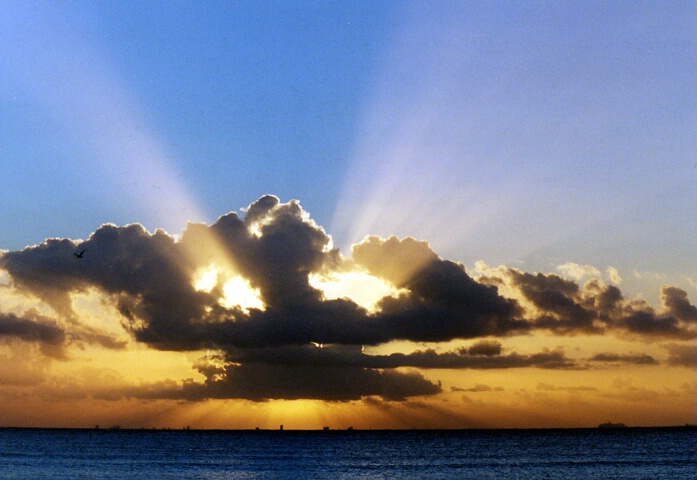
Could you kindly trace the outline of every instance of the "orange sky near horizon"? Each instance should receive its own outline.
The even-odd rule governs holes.
[[[593,427],[608,421],[624,423],[631,426],[666,426],[695,424],[696,394],[694,369],[659,366],[610,367],[606,369],[564,372],[527,368],[499,370],[430,370],[423,372],[426,378],[443,384],[443,392],[434,396],[410,398],[406,401],[386,401],[376,396],[344,402],[313,400],[274,400],[262,401],[213,399],[198,401],[127,398],[119,391],[162,374],[171,379],[179,369],[180,379],[192,377],[191,367],[183,360],[158,352],[124,352],[116,356],[92,352],[81,361],[71,359],[81,366],[52,365],[41,373],[42,379],[18,378],[15,384],[4,384],[0,390],[0,427],[90,428],[99,425],[103,428],[118,425],[124,428],[134,428],[261,429],[320,429],[327,426],[333,429],[492,428],[564,428]],[[3,363],[17,364],[4,354]]]

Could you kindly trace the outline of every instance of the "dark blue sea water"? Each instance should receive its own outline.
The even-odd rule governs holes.
[[[620,429],[466,431],[184,431],[0,429],[0,478],[5,479],[249,479],[512,479],[600,479],[695,480],[697,472],[697,430],[628,428]]]

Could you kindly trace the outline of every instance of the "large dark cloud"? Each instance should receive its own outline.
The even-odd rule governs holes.
[[[204,367],[205,383],[186,383],[183,388],[166,388],[174,398],[316,398],[343,400],[376,395],[391,399],[437,393],[441,386],[403,368],[581,368],[558,350],[529,355],[502,352],[501,345],[489,338],[525,334],[541,328],[559,334],[600,334],[610,332],[653,338],[685,339],[694,336],[697,315],[685,292],[672,286],[662,289],[664,310],[658,313],[644,302],[624,300],[619,288],[592,281],[583,286],[555,275],[531,274],[508,268],[479,279],[472,278],[460,264],[439,258],[426,242],[410,239],[369,237],[352,248],[351,257],[345,260],[331,245],[331,237],[304,212],[298,202],[280,203],[276,197],[266,195],[249,206],[242,217],[230,212],[211,225],[189,224],[179,239],[159,230],[149,234],[141,225],[103,225],[86,240],[49,239],[43,244],[0,255],[0,267],[10,274],[12,286],[49,304],[84,340],[116,349],[123,345],[84,326],[73,310],[71,293],[97,288],[109,297],[134,339],[158,349],[189,351],[207,348],[224,352],[221,368]],[[359,268],[394,285],[400,293],[382,298],[371,312],[348,299],[328,299],[310,283],[310,275]],[[384,344],[391,341],[442,342],[456,339],[483,339],[464,349],[441,353],[427,349],[409,354],[365,355],[360,346]],[[53,332],[48,322],[4,315],[0,335],[12,335],[25,341],[62,342],[59,330]],[[263,300],[264,308],[225,307],[223,286],[234,274],[244,278]],[[197,273],[211,265],[223,266],[212,288],[198,291],[193,280]],[[518,293],[520,299],[502,297],[501,286]],[[82,259],[72,253],[85,249]],[[327,346],[318,350],[313,343]]]

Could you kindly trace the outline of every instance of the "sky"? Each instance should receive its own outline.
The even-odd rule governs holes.
[[[175,428],[475,428],[586,427],[609,421],[637,425],[697,424],[697,181],[696,8],[693,2],[383,2],[99,2],[2,1],[0,12],[0,426]]]

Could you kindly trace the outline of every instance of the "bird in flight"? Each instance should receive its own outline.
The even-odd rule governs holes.
[[[79,253],[77,252],[72,253],[78,258],[83,258],[84,252],[85,254],[86,249],[81,250]]]

